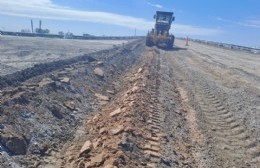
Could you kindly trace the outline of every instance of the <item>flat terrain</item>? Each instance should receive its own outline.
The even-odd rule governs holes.
[[[65,168],[86,167],[200,167],[206,168],[211,167],[227,168],[232,167],[248,167],[258,168],[260,163],[260,55],[239,51],[220,48],[192,42],[189,46],[185,46],[185,41],[177,40],[174,50],[164,50],[154,47],[150,48],[145,46],[142,40],[107,49],[97,43],[96,48],[102,50],[89,55],[88,50],[78,54],[78,50],[63,60],[56,62],[50,61],[41,66],[37,66],[2,78],[1,84],[0,131],[0,166],[5,167],[45,167],[50,168],[61,167]],[[32,52],[39,52],[36,48]],[[64,45],[70,46],[71,42]]]
[[[125,40],[92,40],[83,40],[61,39],[44,38],[34,37],[24,37],[16,36],[18,37],[10,36],[1,36],[0,39],[0,76],[8,74],[27,68],[31,67],[36,64],[43,63],[60,60],[62,59],[66,59],[78,56],[89,53],[111,48],[116,45],[128,42]]]

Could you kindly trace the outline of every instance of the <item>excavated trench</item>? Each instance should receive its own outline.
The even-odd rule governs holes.
[[[10,75],[2,76],[0,82],[1,91],[0,120],[0,167],[32,167],[43,166],[46,162],[45,157],[55,154],[67,142],[73,140],[78,132],[74,134],[82,124],[85,119],[104,105],[111,101],[114,96],[122,87],[118,80],[128,69],[138,63],[142,54],[144,47],[140,41],[127,44],[122,47],[114,47],[113,49],[105,50],[68,59],[44,64],[35,65],[34,67],[23,70]]]

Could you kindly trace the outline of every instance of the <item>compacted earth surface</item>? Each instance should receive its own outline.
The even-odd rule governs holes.
[[[227,167],[260,167],[260,55],[210,46],[193,42],[185,47],[185,41],[177,40],[174,49],[166,50],[146,47],[141,39],[120,45],[99,49],[95,52],[83,52],[66,58],[37,63],[24,69],[0,77],[0,167],[13,168],[35,168],[75,168],[98,167],[112,168],[131,167]]]
[[[33,66],[36,64],[50,62],[75,57],[81,55],[98,51],[112,48],[115,46],[121,45],[131,40],[87,40],[65,39],[46,38],[36,37],[32,37],[10,36],[0,36],[0,51],[1,55],[0,64],[0,76],[13,73]]]

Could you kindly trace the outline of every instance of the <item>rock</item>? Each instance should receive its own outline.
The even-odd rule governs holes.
[[[138,73],[140,73],[144,70],[141,68],[140,68],[138,69]]]
[[[105,168],[114,168],[114,166],[110,164],[108,164],[103,167]]]
[[[166,164],[165,165],[170,167],[171,165],[171,160],[170,160],[166,158],[162,157],[160,161],[160,163]]]
[[[4,151],[3,145],[2,147],[0,144],[0,152]]]
[[[40,153],[42,156],[47,154],[45,153],[47,152],[49,148],[47,144],[45,143],[41,143],[39,145],[39,149]]]
[[[100,154],[99,154],[96,156],[91,158],[90,165],[94,167],[98,167],[102,165],[104,163],[105,159],[105,155],[102,153]]]
[[[99,134],[103,134],[107,132],[107,129],[104,127],[100,129]]]
[[[62,119],[63,117],[62,110],[58,105],[54,104],[51,106],[47,108],[51,111],[51,112],[53,116],[59,119]]]
[[[43,78],[41,82],[39,84],[40,87],[43,87],[50,84],[51,84],[55,82],[50,78]]]
[[[101,114],[98,114],[94,116],[92,120],[93,121],[95,121],[93,122],[97,121],[100,115]]]
[[[64,106],[65,106],[71,110],[74,110],[76,105],[75,106],[75,102],[73,101],[66,101],[65,103],[64,101]]]
[[[27,119],[30,118],[32,117],[30,116],[32,116],[30,112],[23,111],[19,111],[20,116]]]
[[[125,151],[133,151],[133,146],[134,144],[130,142],[129,141],[128,136],[127,138],[127,134],[128,133],[124,132],[121,140],[118,144],[120,147],[121,145],[122,150]]]
[[[110,117],[114,117],[121,113],[121,108],[119,108],[110,113]]]
[[[6,127],[2,124],[0,124],[0,129],[4,129]]]
[[[116,161],[117,162],[115,158],[109,158],[111,159],[107,159],[104,163],[104,168],[117,168],[117,166],[115,166]]]
[[[71,71],[75,69],[72,67],[65,67],[64,70],[67,71]]]
[[[134,93],[140,88],[136,86],[134,86],[131,91]]]
[[[116,128],[111,130],[111,133],[114,135],[116,135],[124,131],[124,127],[121,125],[120,125]]]
[[[98,99],[106,101],[109,101],[109,97],[96,93],[95,94],[95,95]]]
[[[80,156],[83,154],[89,153],[91,150],[93,146],[91,142],[92,141],[87,140],[84,144],[80,150]]]
[[[100,138],[98,139],[96,139],[93,143],[93,148],[95,149],[100,146],[101,146],[102,142]]]
[[[94,70],[94,74],[102,78],[104,77],[104,71],[100,68],[95,68]]]
[[[114,95],[116,93],[114,91],[108,90],[107,89],[107,93]]]
[[[105,64],[101,61],[98,61],[96,65],[99,66],[103,66]]]
[[[25,155],[27,150],[27,145],[26,141],[23,137],[19,136],[12,135],[6,138],[6,140],[7,140],[4,145],[12,154],[17,155]]]
[[[60,82],[69,84],[70,82],[70,78],[66,77],[63,78],[62,79],[61,77]]]
[[[57,75],[60,76],[58,77],[64,76],[68,74],[68,72],[64,71],[60,71],[60,73],[59,71]]]

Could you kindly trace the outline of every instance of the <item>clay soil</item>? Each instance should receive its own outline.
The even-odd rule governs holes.
[[[259,167],[260,161],[260,55],[205,45],[192,42],[189,46],[185,46],[185,41],[177,40],[174,50],[163,50],[155,47],[149,48],[144,45],[144,41],[140,40],[90,53],[86,52],[72,57],[42,63],[1,77],[0,86],[1,90],[0,123],[0,167],[72,168],[101,167],[110,168],[133,167],[200,167],[204,168],[213,167]]]

